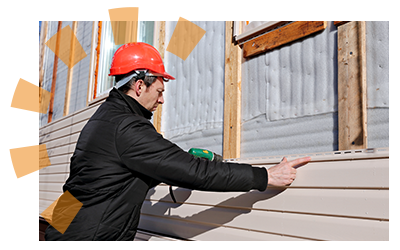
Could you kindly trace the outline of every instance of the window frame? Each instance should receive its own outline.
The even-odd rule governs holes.
[[[254,27],[249,30],[244,31],[244,27],[245,27],[250,24],[251,21],[234,21],[234,38],[236,42],[240,45],[249,40],[255,37],[284,25],[290,22],[291,21],[266,21],[266,22]],[[242,27],[241,32],[239,28],[241,22]]]
[[[234,36],[236,43],[240,45],[243,51],[243,57],[245,58],[252,57],[257,55],[274,49],[302,38],[324,30],[327,26],[327,21],[271,21],[258,26],[247,32],[242,33],[238,32]]]

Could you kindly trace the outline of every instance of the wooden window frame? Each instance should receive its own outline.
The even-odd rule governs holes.
[[[337,27],[347,23],[351,21],[334,21],[334,25],[337,26]]]
[[[242,44],[247,41],[265,33],[285,25],[291,22],[292,21],[267,21],[255,27],[249,29],[245,31],[244,27],[248,27],[249,21],[234,21],[233,24],[233,34],[236,44]]]
[[[243,50],[243,57],[246,58],[254,56],[274,49],[281,46],[302,38],[324,30],[327,26],[327,21],[293,21],[295,22],[279,23],[275,23],[273,27],[267,27],[255,33],[250,40],[243,41],[243,39],[238,41],[241,46]]]

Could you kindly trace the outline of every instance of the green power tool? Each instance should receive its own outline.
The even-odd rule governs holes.
[[[217,162],[221,162],[223,161],[223,157],[222,156],[212,152],[208,150],[197,148],[191,148],[188,152],[196,157],[208,159],[208,160]],[[175,197],[173,193],[172,186],[169,186],[169,191],[172,199],[176,204],[176,201]]]
[[[223,161],[223,157],[222,156],[212,152],[208,150],[197,148],[191,148],[188,152],[196,157],[203,158],[207,159],[211,161],[221,162]]]

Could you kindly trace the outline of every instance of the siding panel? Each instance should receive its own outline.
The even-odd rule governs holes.
[[[247,193],[235,192],[201,192],[176,187],[174,193],[178,203],[173,203],[169,193],[167,185],[159,185],[150,191],[142,208],[142,219],[140,223],[140,228],[168,235],[196,240],[248,240],[247,236],[260,240],[266,240],[284,236],[281,240],[299,239],[316,240],[389,240],[389,154],[388,149],[377,149],[373,150],[365,150],[306,154],[312,156],[313,161],[307,165],[299,168],[296,180],[288,188],[268,188],[265,192],[252,191]],[[246,162],[256,165],[269,167],[279,162],[282,156],[273,156],[248,159],[237,159],[236,162]],[[241,238],[239,233],[232,237],[232,231],[237,232],[252,233]],[[299,157],[305,155],[288,155],[288,160]]]
[[[245,209],[250,208],[258,210],[300,213],[327,215],[337,215],[345,217],[352,217],[389,220],[389,204],[386,202],[389,198],[389,190],[382,190],[368,189],[364,190],[356,189],[345,189],[339,188],[331,189],[315,188],[311,189],[299,188],[275,188],[269,187],[265,192],[252,191],[247,193],[233,192],[220,193],[212,192],[203,192],[180,188],[172,188],[178,204],[195,204],[205,206],[216,206],[240,209]],[[159,185],[154,191],[147,196],[147,200],[153,202],[160,201],[168,203],[172,202],[167,185]]]
[[[46,144],[48,154],[51,165],[43,169],[39,170],[39,214],[41,213],[59,197],[62,193],[62,187],[69,175],[69,167],[70,159],[73,154],[80,132],[88,120],[98,108],[102,102],[100,102],[92,106],[87,107],[83,109],[44,126],[39,131],[39,140],[40,144]]]

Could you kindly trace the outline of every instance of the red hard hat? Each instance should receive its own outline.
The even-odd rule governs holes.
[[[163,77],[168,79],[175,80],[175,78],[168,74],[165,70],[163,62],[161,57],[158,51],[152,46],[148,44],[141,42],[135,43],[129,43],[122,46],[116,51],[113,57],[110,70],[110,76],[117,75],[125,74],[130,72],[134,70],[146,69],[151,71],[151,72],[159,74]]]

